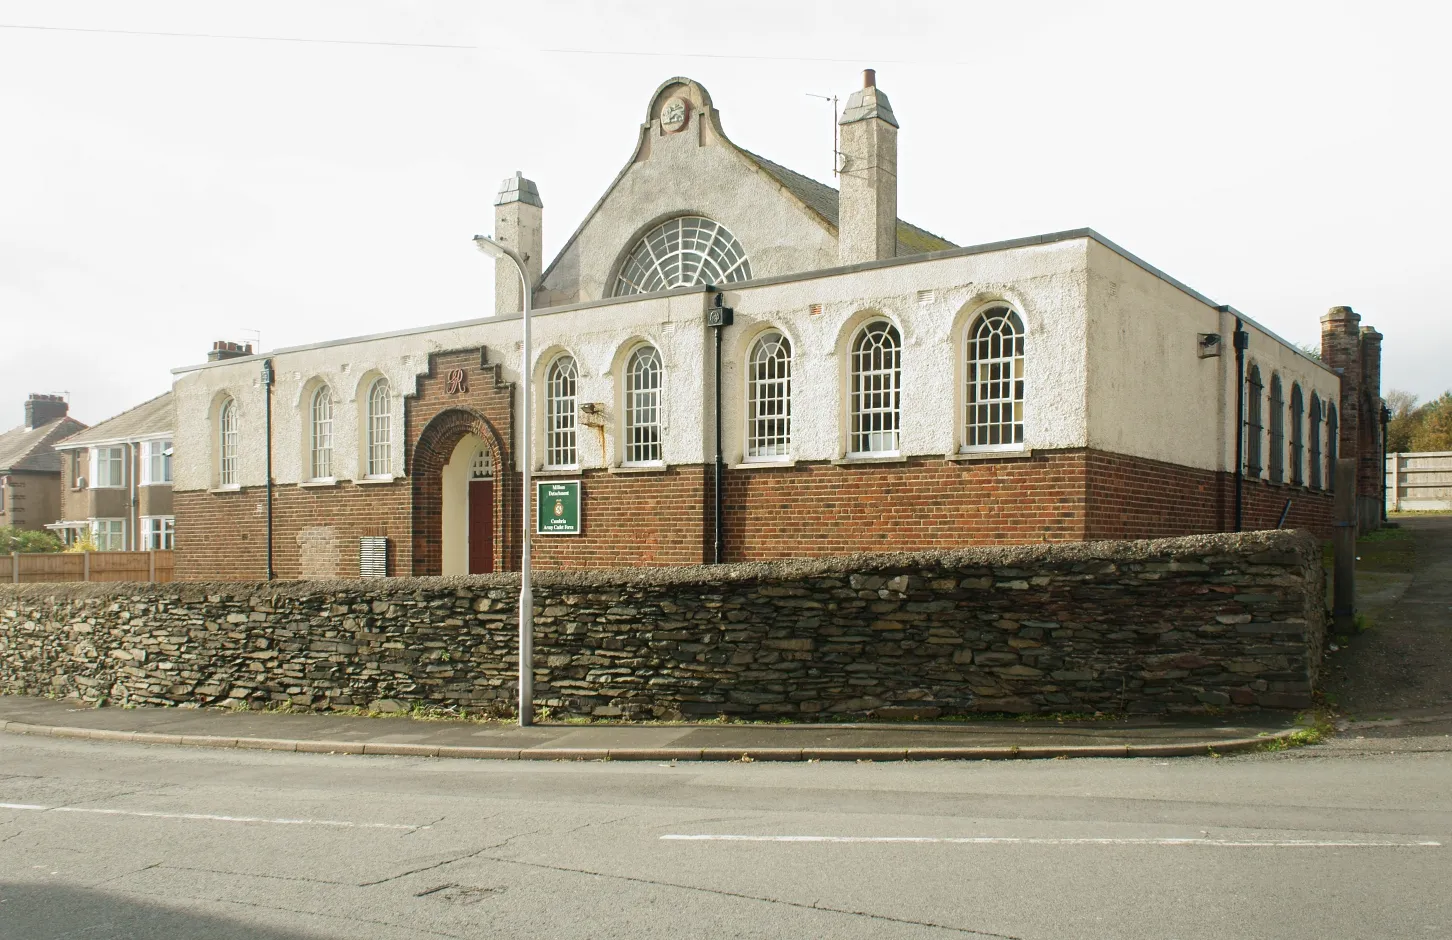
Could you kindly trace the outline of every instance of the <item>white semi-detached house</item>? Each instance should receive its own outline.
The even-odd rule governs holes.
[[[250,355],[228,347],[206,364],[176,369],[178,578],[262,577],[270,543],[278,577],[357,576],[366,556],[392,574],[460,574],[513,568],[519,563],[519,435],[532,435],[533,473],[545,481],[580,481],[578,531],[535,538],[535,563],[544,566],[683,564],[716,561],[715,428],[723,438],[720,531],[724,560],[1063,539],[1172,535],[1232,528],[1237,486],[1245,527],[1330,524],[1329,457],[1356,438],[1343,407],[1338,427],[1328,413],[1341,403],[1344,366],[1309,356],[1239,312],[1210,300],[1087,228],[963,248],[898,218],[897,117],[869,71],[842,114],[840,191],[741,148],[728,138],[707,90],[687,78],[670,79],[651,95],[634,151],[610,187],[546,265],[540,187],[519,172],[504,181],[495,206],[494,237],[524,256],[534,307],[532,361],[520,361],[520,281],[509,261],[498,262],[494,311],[485,317]],[[1280,423],[1247,430],[1237,416],[1237,323],[1246,339],[1245,362],[1283,397],[1255,400]],[[719,399],[709,310],[718,300],[736,314],[723,333]],[[519,385],[531,382],[535,408],[523,415]],[[271,363],[271,439],[263,362]],[[1326,330],[1361,330],[1344,315]],[[1281,453],[1280,464],[1246,454]]]
[[[173,478],[174,397],[170,391],[63,440],[56,448],[62,459],[62,519],[46,527],[58,533],[69,546],[89,535],[99,551],[135,551],[173,548],[175,528],[172,494]]]

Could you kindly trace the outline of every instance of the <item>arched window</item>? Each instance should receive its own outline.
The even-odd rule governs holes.
[[[333,475],[332,461],[333,421],[332,393],[329,387],[323,384],[312,394],[310,408],[310,479],[317,480],[331,479]]]
[[[1315,489],[1321,489],[1323,478],[1321,461],[1322,451],[1321,443],[1322,433],[1322,405],[1319,397],[1314,391],[1310,398],[1309,419],[1309,457],[1308,461],[1309,473],[1309,485]]]
[[[791,447],[791,343],[781,332],[769,331],[758,338],[751,348],[747,376],[747,398],[748,410],[746,455],[748,459],[768,459],[789,455]]]
[[[577,409],[577,365],[570,355],[560,355],[553,360],[546,371],[545,392],[545,465],[552,467],[568,467],[578,465],[576,429]]]
[[[897,327],[885,320],[874,320],[864,325],[858,332],[852,344],[850,368],[851,453],[859,455],[895,453],[899,450],[901,359],[901,339]]]
[[[964,448],[1016,447],[1023,444],[1023,418],[1025,355],[1024,326],[1018,314],[1004,305],[982,312],[969,328],[965,344],[966,351]]]
[[[1304,402],[1302,390],[1298,383],[1293,383],[1291,394],[1290,407],[1291,430],[1290,437],[1290,482],[1295,485],[1303,485],[1305,481],[1303,475],[1304,459]]]
[[[239,423],[235,399],[228,398],[219,409],[218,436],[219,470],[219,482],[222,487],[239,486]]]
[[[1339,425],[1336,405],[1329,402],[1327,407],[1326,456],[1327,463],[1326,474],[1326,487],[1327,491],[1334,490],[1339,446]]]
[[[390,474],[392,429],[391,418],[391,389],[387,379],[380,378],[371,385],[367,399],[367,475],[371,477],[381,477]]]
[[[1259,367],[1252,364],[1247,374],[1246,403],[1247,407],[1246,424],[1245,473],[1252,478],[1259,478],[1262,473],[1262,437],[1263,433],[1262,414],[1262,400],[1263,386]]]
[[[632,353],[627,364],[625,378],[625,449],[624,462],[630,464],[658,462],[662,459],[661,432],[661,399],[662,369],[658,351],[650,346],[642,346]]]
[[[655,227],[634,246],[620,268],[614,291],[615,297],[701,284],[719,285],[747,280],[751,277],[750,263],[743,248],[731,232],[712,220],[696,216],[687,216],[669,220]]]
[[[1274,483],[1282,483],[1284,478],[1285,448],[1284,430],[1285,416],[1285,405],[1281,380],[1278,374],[1273,373],[1271,378],[1269,404],[1269,480]]]

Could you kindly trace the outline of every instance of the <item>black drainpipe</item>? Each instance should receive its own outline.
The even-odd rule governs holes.
[[[1234,532],[1241,532],[1243,525],[1243,498],[1244,464],[1243,454],[1245,431],[1244,401],[1245,391],[1245,352],[1248,347],[1249,335],[1243,328],[1242,319],[1237,315],[1235,321],[1235,330],[1233,336],[1233,343],[1235,351],[1237,380],[1236,397],[1235,485],[1234,502]]]
[[[273,485],[271,421],[272,415],[272,389],[274,382],[274,375],[271,358],[263,361],[261,380],[265,393],[265,441],[266,463],[265,503],[266,509],[266,577],[269,581],[275,579],[273,547]]]
[[[714,405],[715,451],[713,488],[714,492],[714,564],[721,564],[724,558],[723,501],[723,474],[724,470],[722,424],[722,334],[725,327],[733,323],[734,309],[723,306],[723,294],[716,293],[711,307],[707,309],[707,326],[713,329],[715,358],[714,381]]]

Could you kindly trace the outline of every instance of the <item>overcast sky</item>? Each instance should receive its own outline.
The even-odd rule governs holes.
[[[847,96],[872,66],[900,121],[900,215],[963,246],[1087,225],[1219,302],[1232,304],[1292,341],[1318,343],[1318,319],[1331,305],[1350,304],[1385,334],[1384,386],[1432,397],[1452,386],[1452,226],[1448,106],[1452,61],[1443,45],[1452,17],[1441,4],[1219,4],[807,2],[662,3],[327,0],[127,0],[0,0],[0,430],[18,423],[27,392],[69,392],[74,416],[94,423],[168,389],[171,368],[201,361],[213,340],[261,334],[264,349],[485,315],[492,310],[492,267],[469,240],[492,229],[492,199],[501,179],[517,169],[538,183],[545,206],[545,252],[552,257],[630,156],[650,93],[669,76],[689,75],[710,89],[727,133],[741,146],[830,182],[830,106],[807,93]],[[318,40],[138,35],[114,30]]]

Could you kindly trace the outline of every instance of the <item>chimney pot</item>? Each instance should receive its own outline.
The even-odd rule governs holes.
[[[875,87],[875,69],[869,69],[864,69],[863,76],[863,88]]]

